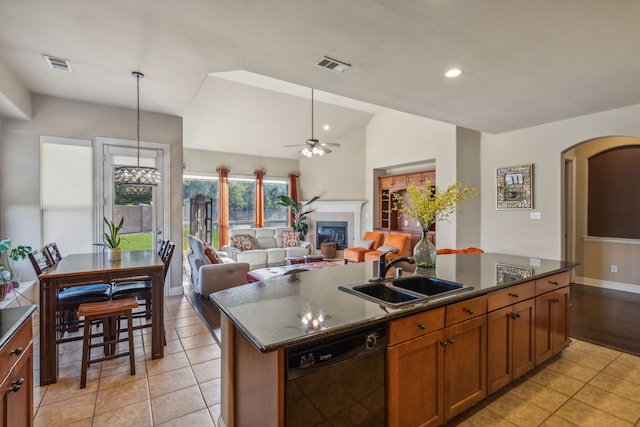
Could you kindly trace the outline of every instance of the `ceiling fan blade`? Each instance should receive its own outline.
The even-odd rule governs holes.
[[[293,144],[291,145],[285,145],[282,147],[294,147],[303,146],[307,146],[307,144]]]
[[[323,141],[320,145],[325,146],[329,146],[338,147],[342,146],[338,143],[324,142]]]
[[[328,148],[323,146],[322,149],[326,155],[327,154],[328,154],[332,152],[333,151]],[[325,144],[320,144],[323,145]]]

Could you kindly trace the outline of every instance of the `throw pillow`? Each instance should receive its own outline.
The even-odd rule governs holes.
[[[250,250],[254,249],[254,245],[252,237],[248,235],[239,235],[231,237],[231,245],[241,250]]]
[[[373,245],[373,240],[361,240],[357,242],[356,241],[355,247],[367,249],[370,249]]]
[[[283,231],[282,234],[283,247],[295,247],[299,246],[300,238],[300,234],[299,232],[287,231]]]
[[[205,245],[204,253],[206,257],[210,260],[211,264],[217,264],[220,262],[219,261],[212,247],[208,245]]]
[[[394,253],[398,252],[399,249],[395,247],[389,245],[385,245],[377,248],[376,250],[382,252]]]

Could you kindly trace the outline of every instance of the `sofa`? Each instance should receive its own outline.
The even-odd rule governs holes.
[[[363,262],[364,260],[365,253],[375,250],[382,245],[384,237],[383,233],[368,231],[365,232],[361,241],[356,242],[356,246],[347,248],[344,249],[344,259],[350,262]]]
[[[373,261],[378,260],[381,255],[386,252],[385,259],[391,259],[404,256],[410,256],[411,235],[406,233],[388,233],[385,237],[383,244],[374,251],[369,251],[364,254],[364,261]],[[395,252],[387,252],[390,250]]]
[[[272,228],[266,227],[262,228],[234,229],[229,231],[229,244],[223,246],[222,250],[226,253],[228,257],[237,262],[249,263],[251,270],[260,268],[286,265],[285,257],[297,257],[311,254],[311,243],[297,239],[298,234],[289,227],[278,227]]]
[[[186,252],[191,283],[196,294],[203,295],[208,295],[217,291],[248,283],[247,274],[249,271],[249,263],[237,262],[227,256],[225,252],[217,251],[211,247],[207,248],[201,240],[189,234],[188,239],[188,248]]]

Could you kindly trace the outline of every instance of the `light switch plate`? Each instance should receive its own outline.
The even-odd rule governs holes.
[[[531,212],[530,215],[530,219],[535,220],[540,220],[541,218],[541,212]]]

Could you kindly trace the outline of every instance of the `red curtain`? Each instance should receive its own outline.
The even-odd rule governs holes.
[[[221,249],[223,245],[228,244],[229,234],[229,215],[228,211],[229,201],[229,189],[228,180],[229,170],[221,167],[217,169],[219,176],[219,206],[219,238],[218,249]]]
[[[288,177],[289,177],[289,197],[298,203],[298,190],[297,179],[299,175],[294,173],[290,173]],[[289,226],[291,226],[295,220],[293,213],[289,209]]]
[[[256,179],[256,192],[255,190],[256,198],[255,208],[256,210],[256,228],[260,228],[264,227],[264,182],[265,171],[254,171]]]

